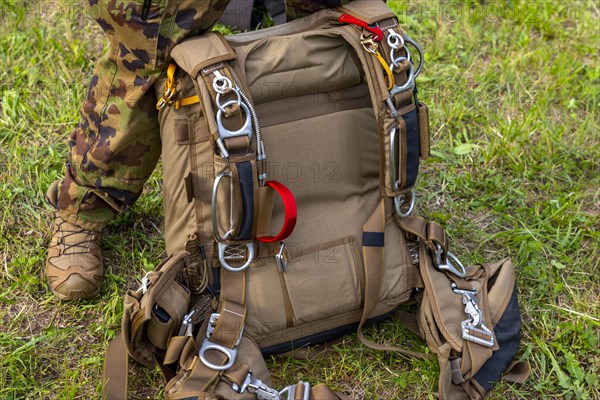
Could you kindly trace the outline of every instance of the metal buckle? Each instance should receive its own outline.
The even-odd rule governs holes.
[[[462,334],[463,339],[488,347],[494,347],[494,336],[491,330],[483,323],[483,316],[476,299],[477,291],[475,290],[466,290],[458,289],[456,284],[452,281],[451,285],[453,292],[456,294],[462,295],[462,302],[465,306],[464,312],[471,318],[461,322]]]
[[[232,367],[236,359],[238,351],[236,347],[241,341],[242,335],[244,328],[241,329],[238,337],[233,349],[230,349],[224,346],[211,342],[210,339],[215,329],[216,322],[221,315],[218,313],[214,313],[210,316],[206,334],[206,335],[199,352],[199,357],[202,363],[213,370],[222,371],[227,370]],[[210,350],[217,351],[223,353],[227,358],[226,364],[222,365],[217,365],[210,362],[205,358],[205,352]]]
[[[437,244],[437,247],[435,253],[434,263],[437,269],[441,271],[447,271],[451,273],[460,278],[465,278],[467,274],[466,269],[463,265],[455,255],[448,251],[446,263],[442,263],[442,259],[443,251],[441,245]],[[460,271],[454,266],[453,262],[457,264],[460,269]]]
[[[402,92],[409,90],[413,90],[415,86],[415,76],[413,67],[411,62],[409,69],[407,81],[403,85],[399,86],[395,84],[390,93],[389,97],[393,99],[394,96]],[[393,65],[393,62],[390,66],[390,70]]]
[[[250,142],[252,140],[253,132],[252,124],[251,115],[249,108],[245,103],[237,100],[230,100],[219,106],[216,117],[217,122],[217,126],[220,138],[223,139],[243,136],[247,136]],[[239,104],[243,110],[246,115],[245,121],[242,127],[235,131],[231,131],[224,127],[222,119],[223,117],[223,110],[228,107],[235,104]]]
[[[279,392],[279,395],[282,396],[287,393],[287,400],[296,400],[296,386],[298,385],[291,385],[286,387]],[[304,388],[303,393],[302,400],[309,400],[310,398],[310,384],[307,382],[300,381],[299,384],[303,385]]]
[[[217,104],[218,110],[216,116],[218,132],[221,140],[228,138],[243,136],[247,136],[251,142],[252,139],[253,131],[250,108],[242,100],[242,96],[239,90],[233,85],[232,81],[217,70],[214,73],[215,77],[212,82],[213,88],[217,93],[215,100]],[[235,131],[231,131],[224,127],[222,119],[223,115],[227,108],[235,104],[239,105],[246,114],[246,118],[242,127]],[[238,98],[221,103],[221,95],[234,92],[237,97]]]
[[[290,385],[278,392],[278,391],[264,384],[261,380],[253,378],[252,371],[249,371],[241,386],[234,383],[232,385],[232,389],[237,393],[244,393],[246,390],[250,393],[255,394],[258,400],[296,400],[296,389],[297,385]],[[307,382],[300,381],[299,384],[303,385],[303,393],[302,400],[310,400],[310,384]]]
[[[287,260],[286,260],[284,255],[285,243],[281,242],[280,250],[279,250],[278,254],[275,255],[275,260],[277,265],[280,272],[284,273],[287,267]]]
[[[372,36],[368,36],[364,34],[364,31],[361,35],[360,41],[362,45],[365,50],[366,51],[372,54],[376,54],[376,53],[378,49],[379,45],[374,39]]]
[[[395,53],[398,48],[392,48],[390,52],[390,58],[392,62],[389,66],[390,69],[396,68],[400,68],[399,62],[408,61],[412,65],[412,61],[410,52],[407,47],[404,47],[406,54],[405,56],[401,56],[395,57]]]
[[[234,383],[232,385],[232,389],[237,393],[243,393],[247,390],[251,393],[256,394],[257,400],[280,400],[280,396],[278,392],[274,389],[264,384],[261,380],[253,378],[252,372],[250,370],[241,386]]]

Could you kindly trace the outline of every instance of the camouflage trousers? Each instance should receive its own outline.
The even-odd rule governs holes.
[[[173,47],[187,37],[210,29],[218,20],[228,4],[229,0],[129,0],[89,0],[89,14],[103,29],[110,43],[110,52],[98,62],[81,111],[81,121],[69,138],[69,156],[66,166],[65,178],[60,182],[58,201],[59,215],[70,222],[92,230],[101,230],[114,216],[132,206],[141,193],[144,184],[156,166],[161,150],[155,95],[153,85],[167,66],[170,52]],[[287,19],[300,17],[327,7],[333,7],[347,0],[286,0]],[[245,13],[251,10],[238,10]]]

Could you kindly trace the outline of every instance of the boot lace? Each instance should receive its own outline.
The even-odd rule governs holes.
[[[57,246],[63,245],[64,247],[61,253],[66,255],[87,254],[89,253],[89,245],[96,242],[96,234],[92,231],[83,228],[78,225],[68,223],[67,221],[60,217],[57,217],[57,224],[56,222],[57,230],[62,234],[57,242]],[[69,241],[70,238],[73,242]]]

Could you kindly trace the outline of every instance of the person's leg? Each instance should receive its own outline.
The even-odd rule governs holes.
[[[101,288],[103,269],[99,243],[101,230],[116,214],[127,209],[136,201],[146,181],[155,167],[160,154],[160,138],[157,120],[156,97],[152,86],[165,68],[170,49],[192,33],[209,29],[219,18],[229,1],[156,0],[152,1],[90,1],[90,15],[104,30],[110,43],[110,52],[100,60],[95,70],[81,113],[81,122],[71,135],[69,142],[70,152],[64,180],[51,186],[47,196],[57,210],[56,222],[48,256],[46,270],[51,289],[62,299],[88,298],[96,296]]]

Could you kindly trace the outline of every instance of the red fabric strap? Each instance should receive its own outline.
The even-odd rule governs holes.
[[[284,185],[277,181],[272,180],[265,182],[265,186],[271,187],[274,190],[279,194],[283,202],[285,216],[283,225],[281,231],[276,235],[257,238],[258,241],[266,243],[270,243],[284,240],[292,233],[295,227],[297,218],[297,208],[295,199],[291,191]]]

